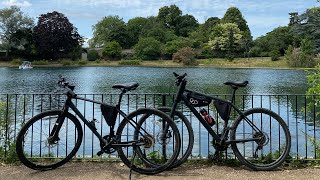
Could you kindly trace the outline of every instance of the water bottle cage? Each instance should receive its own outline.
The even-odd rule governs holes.
[[[205,109],[201,109],[200,112],[200,113],[204,118],[210,126],[216,125],[215,124],[215,122],[213,118],[209,115],[208,114],[206,110]]]

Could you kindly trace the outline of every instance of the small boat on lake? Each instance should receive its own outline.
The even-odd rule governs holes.
[[[29,69],[33,68],[30,61],[23,61],[23,62],[19,67],[19,69]]]

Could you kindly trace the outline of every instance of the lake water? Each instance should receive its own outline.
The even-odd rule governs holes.
[[[75,92],[80,93],[106,93],[117,92],[110,88],[114,83],[122,83],[135,81],[141,84],[134,93],[168,93],[170,90],[174,92],[174,77],[172,73],[176,72],[180,74],[187,73],[188,84],[187,87],[201,92],[212,94],[225,94],[229,92],[227,87],[223,83],[227,81],[249,81],[249,87],[240,89],[239,93],[248,94],[304,94],[307,88],[306,79],[306,73],[302,70],[284,70],[262,69],[230,69],[208,68],[167,68],[131,67],[82,67],[68,68],[36,68],[25,70],[20,70],[17,68],[0,68],[0,93],[16,93],[20,94],[27,93],[51,93],[57,90],[56,84],[60,74],[67,78],[67,80],[76,86]]]
[[[304,96],[286,96],[294,94],[305,94],[308,87],[306,80],[306,73],[302,70],[260,69],[243,69],[197,68],[175,68],[125,67],[61,67],[59,68],[36,68],[25,70],[20,70],[17,68],[0,68],[0,99],[5,102],[6,94],[19,94],[17,95],[10,95],[10,102],[17,113],[10,118],[15,121],[26,120],[41,111],[49,109],[60,109],[64,98],[63,96],[59,97],[46,95],[22,95],[25,94],[53,94],[62,92],[57,83],[59,79],[59,75],[63,75],[71,84],[76,86],[75,92],[81,94],[102,94],[117,93],[118,91],[111,88],[113,84],[131,82],[137,82],[141,85],[131,93],[170,93],[175,94],[177,89],[174,85],[175,77],[174,79],[173,72],[180,74],[187,73],[188,87],[186,88],[209,94],[230,94],[230,88],[222,84],[227,81],[249,81],[249,85],[245,88],[240,88],[236,94],[247,94],[255,96],[239,96],[237,104],[240,108],[247,109],[253,107],[262,107],[270,109],[278,113],[287,123],[290,129],[292,138],[292,155],[308,156],[312,156],[313,152],[310,140],[306,135],[313,137],[320,132],[314,122],[319,121],[314,119],[312,114],[304,113],[303,108],[305,107],[306,101]],[[195,137],[195,143],[192,154],[196,156],[201,155],[205,156],[214,151],[213,148],[209,143],[212,139],[196,119],[187,111],[183,112],[191,122],[194,129]],[[123,100],[123,110],[128,113],[131,112],[137,108],[146,106],[151,107],[161,106],[161,97],[152,95],[142,96],[129,96]],[[87,119],[99,117],[101,125],[99,131],[106,133],[108,128],[103,120],[98,106],[92,105],[92,103],[76,102],[80,111],[85,113]],[[99,151],[99,147],[98,140],[90,133],[85,135],[85,144],[82,145],[78,155],[89,156]],[[117,98],[106,96],[104,101],[115,103]],[[100,95],[95,96],[87,95],[88,98],[103,99]],[[214,107],[210,105],[210,113],[217,117],[214,111]],[[20,127],[16,127],[14,133],[15,135],[18,128]],[[89,132],[87,128],[85,132]]]

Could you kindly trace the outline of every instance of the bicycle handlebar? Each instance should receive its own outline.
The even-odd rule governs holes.
[[[179,86],[180,84],[184,79],[187,75],[185,72],[183,75],[178,75],[177,73],[173,72],[173,73],[177,80],[176,81],[176,85]]]
[[[70,89],[72,92],[74,90],[75,86],[70,85],[65,79],[64,77],[60,76],[60,81],[59,79],[58,83],[61,87]]]

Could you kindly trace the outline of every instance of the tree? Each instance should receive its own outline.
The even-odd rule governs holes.
[[[226,12],[224,16],[221,20],[221,23],[235,23],[238,27],[240,30],[241,31],[245,33],[242,35],[251,36],[251,33],[246,21],[243,16],[239,9],[235,7],[230,7]]]
[[[224,16],[221,20],[221,23],[235,23],[238,27],[240,30],[243,37],[242,38],[240,45],[240,49],[243,53],[244,52],[248,53],[249,49],[249,45],[251,44],[252,40],[251,32],[247,24],[247,23],[239,9],[235,7],[230,7],[226,12]]]
[[[276,53],[272,51],[278,51],[280,55],[284,55],[285,51],[288,47],[290,45],[299,43],[299,39],[297,39],[293,33],[290,30],[291,27],[285,26],[284,27],[280,27],[276,28],[270,32],[265,35],[258,38],[254,41],[254,49],[260,49],[260,53],[259,56],[269,56],[271,52]]]
[[[139,38],[143,30],[146,29],[147,24],[149,20],[146,18],[140,17],[136,17],[134,18],[129,20],[127,24],[127,28],[129,39],[130,44],[129,47],[134,46],[139,40]]]
[[[186,15],[181,16],[178,24],[177,25],[176,29],[177,33],[178,36],[182,36],[185,37],[189,36],[189,34],[197,29],[199,25],[197,20],[194,17],[194,16],[186,14]]]
[[[33,26],[33,20],[22,12],[21,11],[19,7],[15,6],[11,6],[10,8],[1,9],[0,12],[0,39],[6,50],[6,57],[8,57],[10,48],[18,44],[12,44],[12,41],[15,39],[11,36],[15,33],[20,29],[32,28]]]
[[[180,37],[176,39],[168,42],[165,45],[165,51],[166,55],[170,56],[170,57],[180,49],[184,48],[185,47],[189,47],[191,48],[193,44],[193,42],[188,38],[182,37]]]
[[[241,38],[243,37],[240,30],[236,24],[232,23],[228,23],[224,24],[220,24],[215,27],[212,33],[210,40],[208,44],[211,48],[215,50],[219,50],[227,52],[230,57],[230,59],[233,59],[233,53],[234,53],[239,50],[239,46]]]
[[[305,39],[309,39],[309,40],[313,41],[313,42],[315,46],[316,52],[320,53],[320,7],[316,7],[314,8],[308,9],[307,11],[299,16],[299,22],[293,25],[291,30],[292,30],[293,33],[296,34]]]
[[[140,59],[145,60],[154,60],[159,58],[161,54],[162,50],[162,44],[154,38],[150,37],[146,38],[140,38],[138,43],[134,46],[135,55]]]
[[[314,54],[314,45],[312,41],[307,39],[303,39],[301,42],[301,46],[300,48],[296,48],[290,45],[288,48],[288,50],[286,52],[285,57],[289,66],[294,67],[307,67],[311,68],[315,67],[317,62],[315,61]]]
[[[119,18],[119,16],[107,16],[109,17],[104,17],[103,19],[93,26],[93,38],[90,45],[92,47],[101,47],[108,42],[114,41],[118,42],[121,46],[121,47],[126,48],[130,46],[130,43],[127,42],[128,37],[127,28],[125,23],[122,18]]]
[[[291,26],[297,24],[299,21],[298,12],[291,12],[290,14],[289,12],[290,18],[289,19],[290,21],[288,25],[289,26]]]
[[[121,53],[122,49],[119,43],[115,41],[110,42],[106,43],[103,49],[102,55],[105,57],[112,58],[112,59],[116,59],[121,57]]]
[[[202,30],[206,37],[210,37],[209,36],[211,33],[214,27],[218,24],[220,24],[220,19],[217,17],[211,17],[207,19],[203,25],[203,29]]]
[[[35,46],[33,39],[33,32],[31,28],[26,28],[24,29],[20,29],[15,32],[11,37],[12,40],[11,45],[12,45],[10,51],[12,55],[16,55],[16,56],[28,59],[32,58],[36,55],[36,51]]]
[[[180,23],[182,12],[176,5],[172,5],[168,6],[165,6],[159,9],[159,12],[157,17],[159,22],[165,27],[176,31],[178,24]]]
[[[60,56],[64,56],[81,46],[83,42],[83,38],[78,34],[77,29],[73,24],[69,22],[68,18],[63,14],[56,11],[45,14],[40,15],[38,22],[34,29],[34,34],[35,44],[40,57],[47,59],[55,59]]]

